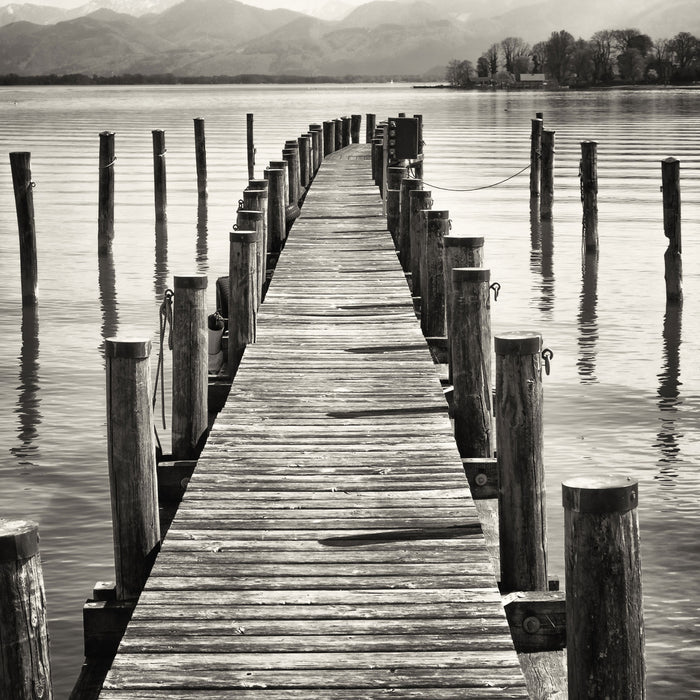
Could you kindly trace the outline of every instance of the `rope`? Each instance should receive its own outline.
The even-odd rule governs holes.
[[[512,175],[497,182],[487,185],[466,189],[442,187],[423,181],[423,184],[432,189],[456,192],[472,192],[496,187],[514,178],[528,170],[532,166],[529,164]]]
[[[170,289],[166,289],[163,300],[159,312],[159,354],[155,380],[152,406],[155,410],[158,394],[158,386],[160,381],[161,395],[161,413],[163,429],[166,430],[165,405],[164,370],[164,341],[167,328],[169,325],[168,342],[168,347],[172,352],[173,344],[172,311],[172,299],[175,293]],[[156,438],[160,446],[160,442],[156,431]]]

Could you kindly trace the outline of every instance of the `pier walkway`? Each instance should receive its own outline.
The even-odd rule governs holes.
[[[258,319],[257,342],[246,350],[225,407],[219,415],[99,697],[105,700],[184,698],[325,698],[527,698],[527,694],[479,522],[455,443],[439,378],[414,313],[411,297],[382,214],[381,198],[371,180],[366,146],[351,146],[323,162],[289,237]]]

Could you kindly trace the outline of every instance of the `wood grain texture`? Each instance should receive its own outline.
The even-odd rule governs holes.
[[[224,409],[220,413],[105,684],[101,698],[386,698],[526,698],[527,694],[478,518],[455,444],[440,381],[414,313],[409,291],[383,218],[381,200],[370,178],[369,145],[352,145],[324,159],[288,239],[260,313],[256,343],[247,348]]]

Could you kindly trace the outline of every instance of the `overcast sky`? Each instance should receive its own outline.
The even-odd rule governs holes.
[[[283,7],[287,9],[302,11],[310,5],[317,3],[306,0],[239,0],[247,4],[268,9],[273,9]],[[32,4],[59,7],[68,9],[78,7],[86,4],[89,0],[32,0]],[[345,4],[355,6],[371,0],[341,0]],[[0,0],[0,7],[8,3],[4,0]],[[27,2],[19,2],[18,4],[31,4]]]

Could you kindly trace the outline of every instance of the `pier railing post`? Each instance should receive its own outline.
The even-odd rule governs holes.
[[[421,326],[425,337],[445,337],[445,295],[443,237],[449,234],[450,225],[449,212],[445,210],[430,210],[425,213],[426,225],[426,235],[421,264]]]
[[[166,219],[167,195],[166,176],[166,163],[165,132],[162,130],[152,130],[153,151],[154,181],[155,217],[157,222],[164,222]]]
[[[282,249],[286,235],[285,218],[284,170],[277,168],[269,168],[265,170],[265,178],[268,183],[268,197],[267,201],[268,211],[268,251],[272,254],[278,254]]]
[[[422,275],[421,271],[423,254],[425,243],[427,224],[424,212],[431,209],[433,203],[431,190],[414,190],[409,193],[409,233],[411,288],[413,297],[422,297],[421,279]]]
[[[318,124],[309,124],[309,131],[312,136],[313,146],[313,170],[312,179],[318,170],[323,160],[324,155],[323,144],[323,126]]]
[[[667,249],[664,254],[665,268],[666,298],[671,302],[678,302],[682,300],[682,260],[681,227],[680,169],[680,161],[673,157],[665,159],[662,163],[663,218],[665,235],[669,240]]]
[[[399,209],[399,228],[397,238],[397,243],[399,251],[399,257],[402,267],[405,272],[409,271],[411,255],[410,248],[410,209],[409,202],[410,192],[421,189],[423,183],[420,179],[404,177],[401,182]]]
[[[189,460],[198,458],[206,439],[208,426],[208,336],[206,294],[208,280],[207,276],[174,276],[173,322],[173,358],[172,401],[172,452],[174,460]]]
[[[38,526],[35,522],[23,520],[0,520],[0,672],[0,697],[15,700],[52,700],[53,696],[44,584],[39,549],[39,539]]]
[[[248,179],[253,179],[255,176],[255,156],[254,133],[254,113],[247,113],[246,118],[246,131],[247,153],[247,157]]]
[[[258,310],[262,299],[262,291],[266,273],[266,257],[264,247],[263,224],[262,212],[257,210],[250,210],[242,209],[237,212],[237,230],[248,231],[253,230],[257,232],[258,236],[256,240],[256,275],[255,298],[255,309]]]
[[[205,129],[205,122],[202,117],[194,118],[195,159],[197,179],[198,195],[201,197],[205,196],[207,191],[207,171],[206,152]]]
[[[538,197],[540,193],[541,163],[542,134],[543,130],[543,119],[537,118],[532,120],[531,137],[530,166],[530,197]]]
[[[523,591],[546,591],[548,587],[546,549],[545,487],[542,455],[543,437],[542,411],[543,399],[541,358],[542,343],[540,334],[515,332],[495,336],[496,372],[495,408],[499,480],[499,520],[501,575],[502,592]]]
[[[37,303],[38,282],[36,240],[33,198],[33,188],[34,184],[31,179],[30,152],[11,152],[10,158],[19,234],[22,305],[31,306]]]
[[[304,191],[308,189],[312,176],[312,138],[310,134],[298,136],[300,172],[301,185]]]
[[[230,233],[229,288],[229,312],[228,327],[229,331],[228,352],[229,374],[233,376],[246,346],[255,342],[256,328],[256,312],[257,254],[256,248],[259,242],[259,235],[257,231],[251,230],[246,231],[238,230]]]
[[[362,118],[362,114],[351,114],[351,140],[352,144],[359,144],[360,140],[360,133]]]
[[[257,211],[261,213],[261,237],[260,250],[262,285],[264,287],[266,281],[268,265],[267,260],[267,254],[269,246],[267,221],[268,217],[268,208],[267,204],[268,190],[268,184],[266,180],[251,180],[249,187],[243,191],[242,210],[247,211]],[[262,303],[262,286],[260,292],[259,303]],[[250,227],[244,226],[239,227],[245,229]]]
[[[301,174],[299,154],[299,146],[296,140],[293,142],[287,142],[282,152],[284,160],[288,162],[289,178],[289,204],[294,205],[298,207],[301,197]]]
[[[598,188],[597,165],[597,143],[592,141],[583,141],[581,145],[581,160],[580,169],[581,195],[583,211],[583,228],[584,248],[586,252],[592,252],[598,250],[598,205],[597,200]]]
[[[343,120],[342,118],[336,118],[334,121],[335,126],[334,129],[334,140],[335,138],[334,149],[336,151],[341,150],[343,146],[344,133]]]
[[[638,514],[638,482],[621,477],[580,477],[565,481],[562,486],[565,515],[566,613],[568,673],[568,697],[572,700],[602,697],[640,699],[645,697],[644,627],[643,620]]]
[[[324,151],[324,156],[328,156],[335,151],[335,121],[331,120],[323,122]]]
[[[374,136],[375,129],[376,123],[376,115],[373,113],[366,113],[366,130],[365,139],[367,144],[372,143]]]
[[[493,457],[492,439],[491,352],[490,293],[490,270],[482,268],[453,268],[450,273],[452,290],[450,302],[450,325],[448,330],[452,376],[454,391],[454,422],[455,438],[461,457]]]
[[[543,130],[542,135],[541,155],[540,204],[540,217],[543,219],[552,219],[552,207],[554,195],[554,145],[555,131]]]
[[[111,243],[114,233],[114,176],[115,154],[115,133],[110,131],[104,131],[99,134],[99,181],[98,204],[98,249],[102,252],[106,251]]]
[[[107,388],[107,429],[109,476],[111,495],[117,600],[137,600],[146,581],[158,550],[160,538],[154,434],[150,393],[150,340],[122,340],[118,338],[106,338],[105,345]]]

